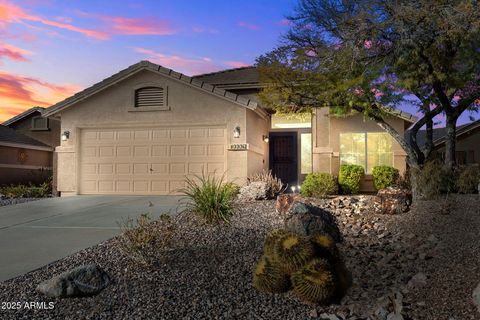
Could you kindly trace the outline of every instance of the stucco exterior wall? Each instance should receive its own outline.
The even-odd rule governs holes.
[[[247,142],[250,148],[248,152],[247,177],[268,168],[268,144],[263,139],[264,136],[268,136],[269,128],[269,119],[260,117],[251,110],[247,110],[246,116]]]
[[[32,130],[32,118],[39,116],[40,112],[36,112],[8,126],[20,133],[21,133],[46,144],[52,147],[56,147],[60,145],[60,130],[61,126],[60,121],[52,118],[49,119],[49,130],[43,131],[36,130]]]
[[[32,183],[36,184],[44,182],[51,174],[52,152],[40,150],[34,150],[23,148],[0,146],[0,185],[21,184]]]
[[[330,115],[327,108],[322,108],[315,111],[312,131],[315,132],[313,144],[313,164],[315,172],[325,172],[338,175],[340,164],[340,133],[359,132],[385,132],[374,121],[363,118],[363,115],[357,114],[346,117],[335,117]],[[399,144],[393,139],[393,166],[403,174],[406,169],[406,154]],[[391,125],[403,136],[405,123],[401,118],[392,117],[385,120]],[[374,191],[372,179],[370,175],[366,175],[362,182],[361,191],[366,192]]]
[[[56,149],[58,160],[58,189],[64,195],[76,194],[78,185],[79,134],[82,128],[150,127],[212,125],[225,127],[227,134],[226,144],[237,143],[246,143],[250,140],[247,128],[247,109],[223,98],[214,96],[197,88],[191,87],[184,83],[159,74],[144,70],[60,112],[62,128],[61,132],[70,131],[70,139],[62,142]],[[164,111],[151,111],[147,112],[135,111],[133,107],[133,88],[143,85],[159,85],[167,90],[167,103],[170,110]],[[258,166],[258,159],[250,152],[227,151],[227,180],[243,181],[249,173],[248,162],[253,163],[252,168]],[[233,131],[236,126],[241,127],[241,134],[239,138],[233,138]],[[251,122],[256,122],[255,117],[260,117],[253,112],[249,117]],[[260,143],[256,140],[251,140],[256,146]]]

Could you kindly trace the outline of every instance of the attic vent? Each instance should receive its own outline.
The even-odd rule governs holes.
[[[160,87],[146,87],[135,90],[135,108],[144,108],[161,107],[165,106],[165,98],[164,89]]]

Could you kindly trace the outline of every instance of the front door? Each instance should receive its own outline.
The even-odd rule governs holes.
[[[269,159],[270,167],[273,175],[280,179],[284,184],[288,184],[288,186],[297,185],[298,181],[297,147],[297,132],[271,132],[269,137],[270,141]]]

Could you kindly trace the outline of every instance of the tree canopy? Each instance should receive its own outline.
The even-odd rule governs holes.
[[[257,60],[262,79],[267,85],[261,94],[261,100],[279,112],[309,112],[311,108],[329,106],[332,113],[347,114],[355,110],[374,120],[394,137],[406,151],[411,163],[420,164],[430,151],[423,153],[416,144],[415,136],[411,141],[413,147],[385,121],[386,112],[382,106],[396,106],[407,103],[415,105],[422,116],[414,128],[414,135],[424,125],[431,129],[434,117],[443,112],[454,129],[459,115],[466,110],[476,111],[480,104],[480,6],[477,1],[468,0],[421,0],[417,1],[393,0],[299,0],[296,11],[288,18],[291,24],[290,31],[283,37],[281,45]],[[449,154],[447,141],[447,158],[455,154]]]

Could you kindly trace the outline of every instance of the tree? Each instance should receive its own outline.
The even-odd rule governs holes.
[[[480,9],[477,1],[460,0],[456,1],[356,0],[300,0],[295,12],[289,19],[292,25],[281,46],[257,59],[263,82],[269,84],[261,94],[262,100],[280,112],[309,112],[311,108],[329,106],[334,113],[346,114],[357,111],[374,120],[394,138],[406,152],[410,166],[418,167],[428,158],[432,149],[432,130],[434,117],[443,112],[447,118],[447,141],[446,164],[452,166],[454,161],[456,119],[466,110],[478,110],[480,94],[479,86],[480,64]],[[402,103],[411,103],[415,97],[421,117],[412,129],[409,143],[384,120],[388,112],[384,106],[395,106]],[[425,125],[427,129],[427,142],[422,151],[416,142],[417,131]]]

